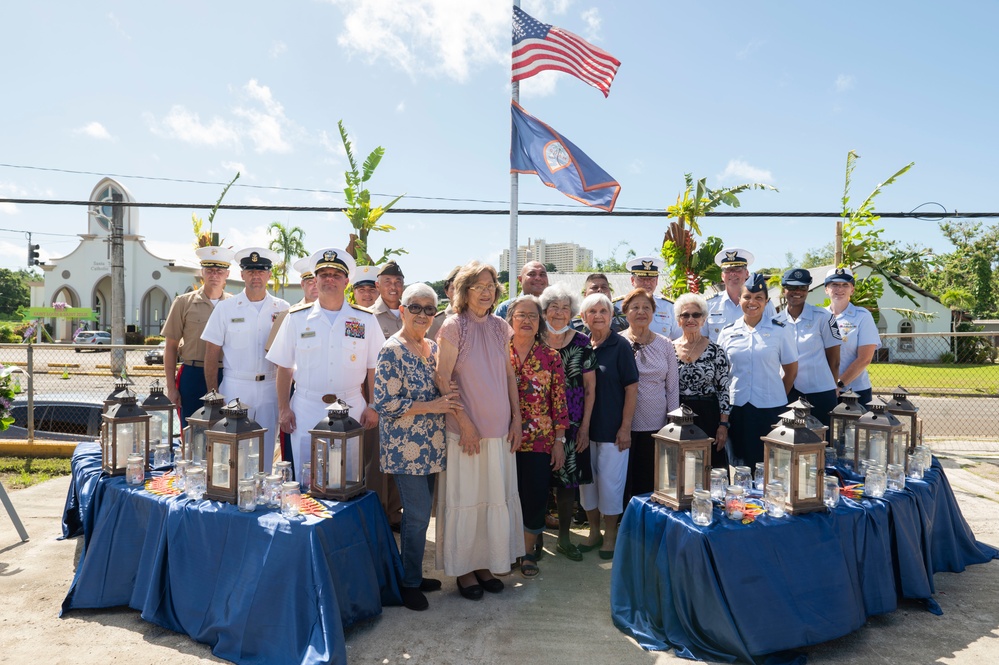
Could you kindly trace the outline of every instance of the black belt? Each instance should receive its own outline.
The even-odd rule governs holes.
[[[184,360],[182,364],[197,367],[204,367],[204,362],[199,360]]]

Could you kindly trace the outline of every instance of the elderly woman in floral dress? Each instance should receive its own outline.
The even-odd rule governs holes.
[[[404,574],[400,589],[404,605],[411,610],[425,610],[429,604],[423,592],[441,588],[440,580],[422,578],[422,568],[436,475],[445,468],[445,414],[461,409],[456,391],[441,395],[436,384],[437,345],[424,337],[436,314],[437,296],[428,285],[417,283],[406,288],[401,297],[400,316],[403,328],[387,339],[379,354],[375,375],[372,407],[379,415],[381,471],[393,475],[402,501],[401,550]]]

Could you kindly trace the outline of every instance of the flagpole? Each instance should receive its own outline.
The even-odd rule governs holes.
[[[516,298],[519,284],[516,278],[519,274],[518,257],[518,222],[519,188],[518,173],[510,172],[510,221],[509,240],[510,244],[508,265],[509,293],[510,298]],[[519,103],[519,81],[511,81],[512,94],[511,101]],[[520,0],[513,0],[513,7],[520,7]],[[513,125],[511,120],[511,147],[512,139]]]

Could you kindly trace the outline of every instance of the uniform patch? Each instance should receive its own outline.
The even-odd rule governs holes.
[[[279,314],[279,312],[274,312],[276,313],[272,313],[271,317],[272,323],[276,320]]]
[[[300,334],[300,338],[311,338],[316,336],[316,331],[305,331]]]
[[[838,325],[834,319],[830,319],[830,327],[833,338],[838,340],[842,340],[843,338]]]
[[[231,319],[231,323],[241,323],[245,322],[245,318],[240,317],[242,318],[235,318]]]
[[[352,318],[345,321],[345,336],[353,338],[365,338],[365,325],[358,320]]]

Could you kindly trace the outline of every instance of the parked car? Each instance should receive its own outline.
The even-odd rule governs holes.
[[[94,346],[109,345],[113,342],[110,333],[105,331],[79,331],[74,338],[75,352],[79,353],[82,350],[90,349],[91,350],[101,350],[91,348]]]
[[[164,362],[165,341],[161,342],[155,347],[149,350],[145,354],[145,364],[149,365],[158,364],[162,365]]]

